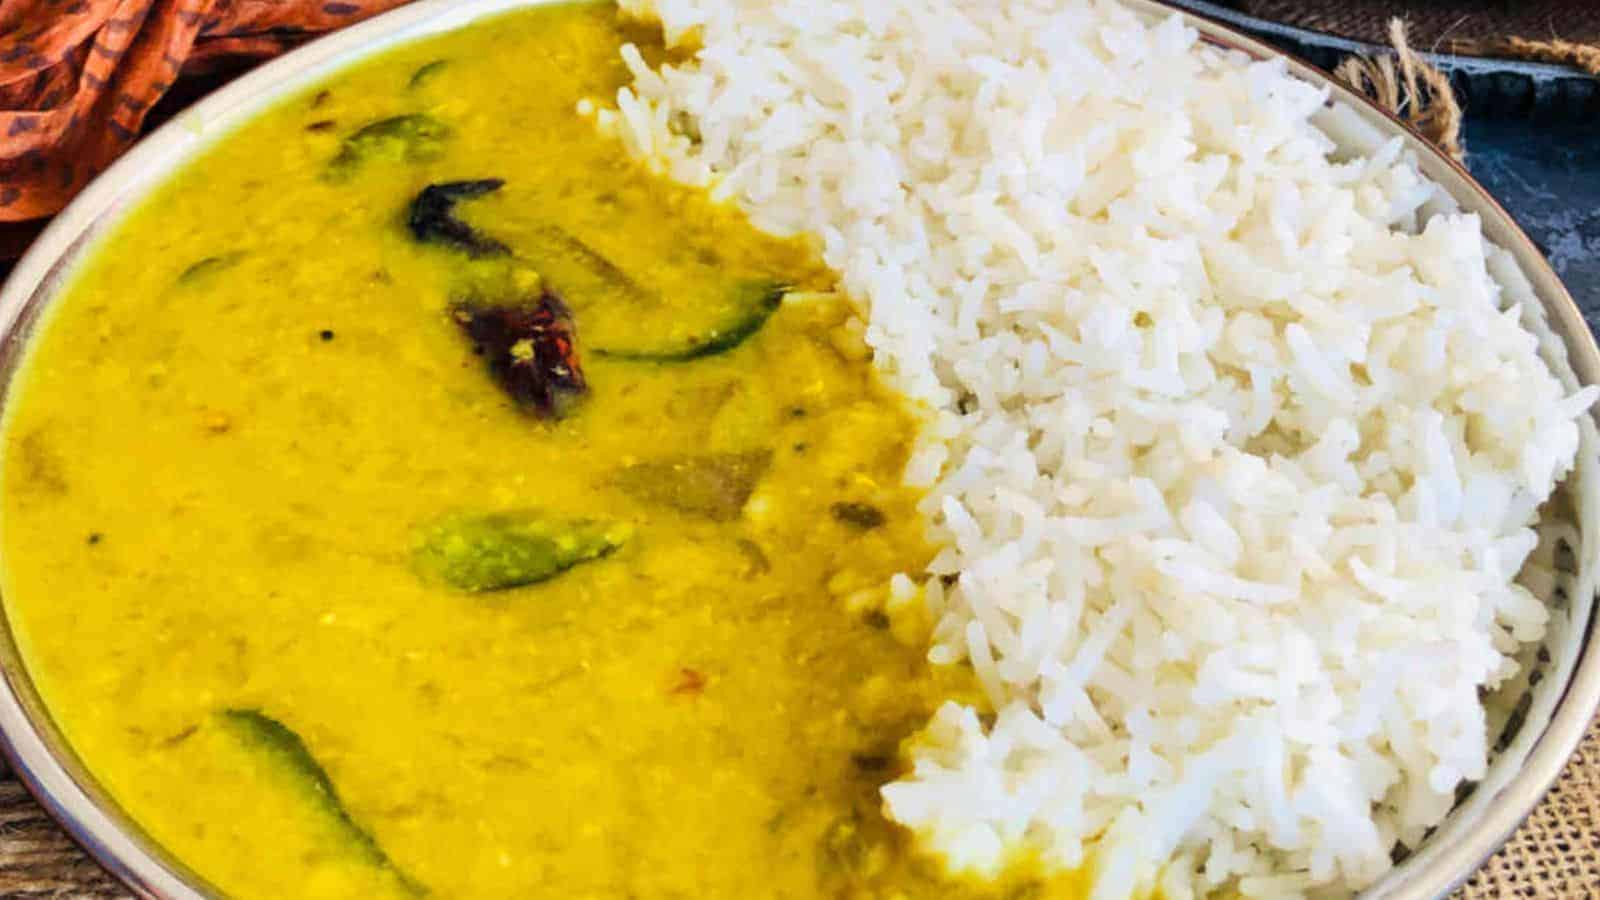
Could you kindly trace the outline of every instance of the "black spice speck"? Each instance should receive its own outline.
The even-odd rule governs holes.
[[[882,526],[886,520],[884,513],[876,507],[869,504],[857,502],[842,502],[833,504],[830,509],[834,518],[843,523],[861,530],[870,530]]]
[[[87,544],[91,546],[100,544],[103,539],[103,535],[98,532],[91,532],[87,538]]]
[[[851,755],[851,760],[856,767],[865,772],[880,772],[888,769],[893,761],[889,755],[880,753],[858,753]]]
[[[319,332],[320,339],[325,342],[333,341],[336,335],[334,331],[330,329],[325,329]]]

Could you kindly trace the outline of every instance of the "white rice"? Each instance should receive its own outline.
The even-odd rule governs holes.
[[[1061,868],[1093,863],[1097,897],[1121,898],[1158,885],[1174,900],[1234,886],[1246,897],[1352,892],[1385,873],[1396,843],[1412,847],[1451,810],[1458,784],[1485,776],[1490,740],[1480,693],[1517,674],[1516,652],[1545,632],[1547,608],[1514,580],[1534,546],[1536,509],[1572,465],[1594,387],[1569,395],[1538,354],[1538,343],[1491,275],[1510,264],[1392,142],[1369,158],[1341,159],[1316,123],[1327,97],[1271,64],[1205,47],[1175,17],[1152,27],[1114,3],[1061,0],[623,0],[622,6],[703,47],[690,65],[653,70],[629,47],[634,84],[594,115],[633,150],[678,178],[737,201],[763,228],[813,234],[864,310],[877,366],[932,413],[906,477],[930,488],[924,509],[941,552],[919,581],[938,622],[930,659],[973,666],[996,715],[947,704],[913,745],[914,772],[883,790],[886,811],[956,869],[993,873],[1024,852]]]

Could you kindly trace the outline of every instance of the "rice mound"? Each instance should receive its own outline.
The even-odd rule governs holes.
[[[931,659],[972,664],[994,713],[946,704],[911,745],[912,772],[882,789],[886,812],[956,869],[991,874],[1024,853],[1061,868],[1092,864],[1099,898],[1158,888],[1174,900],[1231,888],[1251,898],[1338,894],[1372,883],[1452,809],[1458,785],[1484,777],[1491,744],[1481,695],[1517,673],[1516,652],[1545,633],[1548,609],[1514,579],[1535,546],[1537,509],[1572,466],[1594,387],[1569,395],[1538,354],[1538,342],[1491,273],[1515,268],[1393,142],[1369,158],[1342,158],[1314,121],[1328,97],[1283,69],[1204,45],[1176,16],[1153,26],[1115,3],[1061,0],[622,0],[626,12],[661,22],[668,41],[700,48],[688,64],[650,68],[632,46],[623,52],[635,78],[610,107],[584,109],[661,171],[738,202],[762,228],[816,235],[847,291],[862,303],[877,367],[930,413],[906,478],[930,489],[923,509],[940,552],[919,581],[937,621]]]

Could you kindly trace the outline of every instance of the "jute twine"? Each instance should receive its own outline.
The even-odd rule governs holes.
[[[1371,43],[1385,42],[1389,20],[1397,15],[1407,20],[1418,45],[1430,51],[1470,55],[1510,57],[1566,65],[1600,76],[1600,3],[1589,0],[1341,0],[1215,0],[1246,13],[1273,21]]]
[[[1551,792],[1501,851],[1491,858],[1455,896],[1456,900],[1487,900],[1565,898],[1600,898],[1600,726],[1597,722]],[[0,897],[65,900],[122,900],[131,896],[102,871],[42,811],[11,776],[0,767]],[[1346,59],[1335,71],[1335,75],[1408,123],[1450,155],[1460,160],[1462,112],[1446,77],[1417,56],[1409,44],[1405,24],[1397,18],[1389,21],[1387,35],[1393,54]],[[1600,48],[1561,41],[1527,42],[1520,38],[1495,38],[1517,48],[1518,55],[1563,54],[1558,60],[1600,71]]]
[[[1427,139],[1458,161],[1465,157],[1461,141],[1462,111],[1447,77],[1420,58],[1408,43],[1406,25],[1400,18],[1390,20],[1388,37],[1395,53],[1374,58],[1357,56],[1348,57],[1334,70],[1334,75],[1390,112],[1406,121]]]
[[[1450,40],[1447,45],[1456,53],[1494,56],[1501,55],[1517,57],[1530,60],[1571,66],[1595,75],[1600,75],[1600,46],[1559,39],[1533,40],[1516,36]]]

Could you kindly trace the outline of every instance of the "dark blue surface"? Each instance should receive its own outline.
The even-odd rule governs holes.
[[[1474,118],[1469,114],[1466,130],[1467,163],[1474,176],[1508,209],[1548,258],[1584,312],[1592,331],[1600,324],[1600,130],[1594,121],[1539,122],[1489,117]]]

